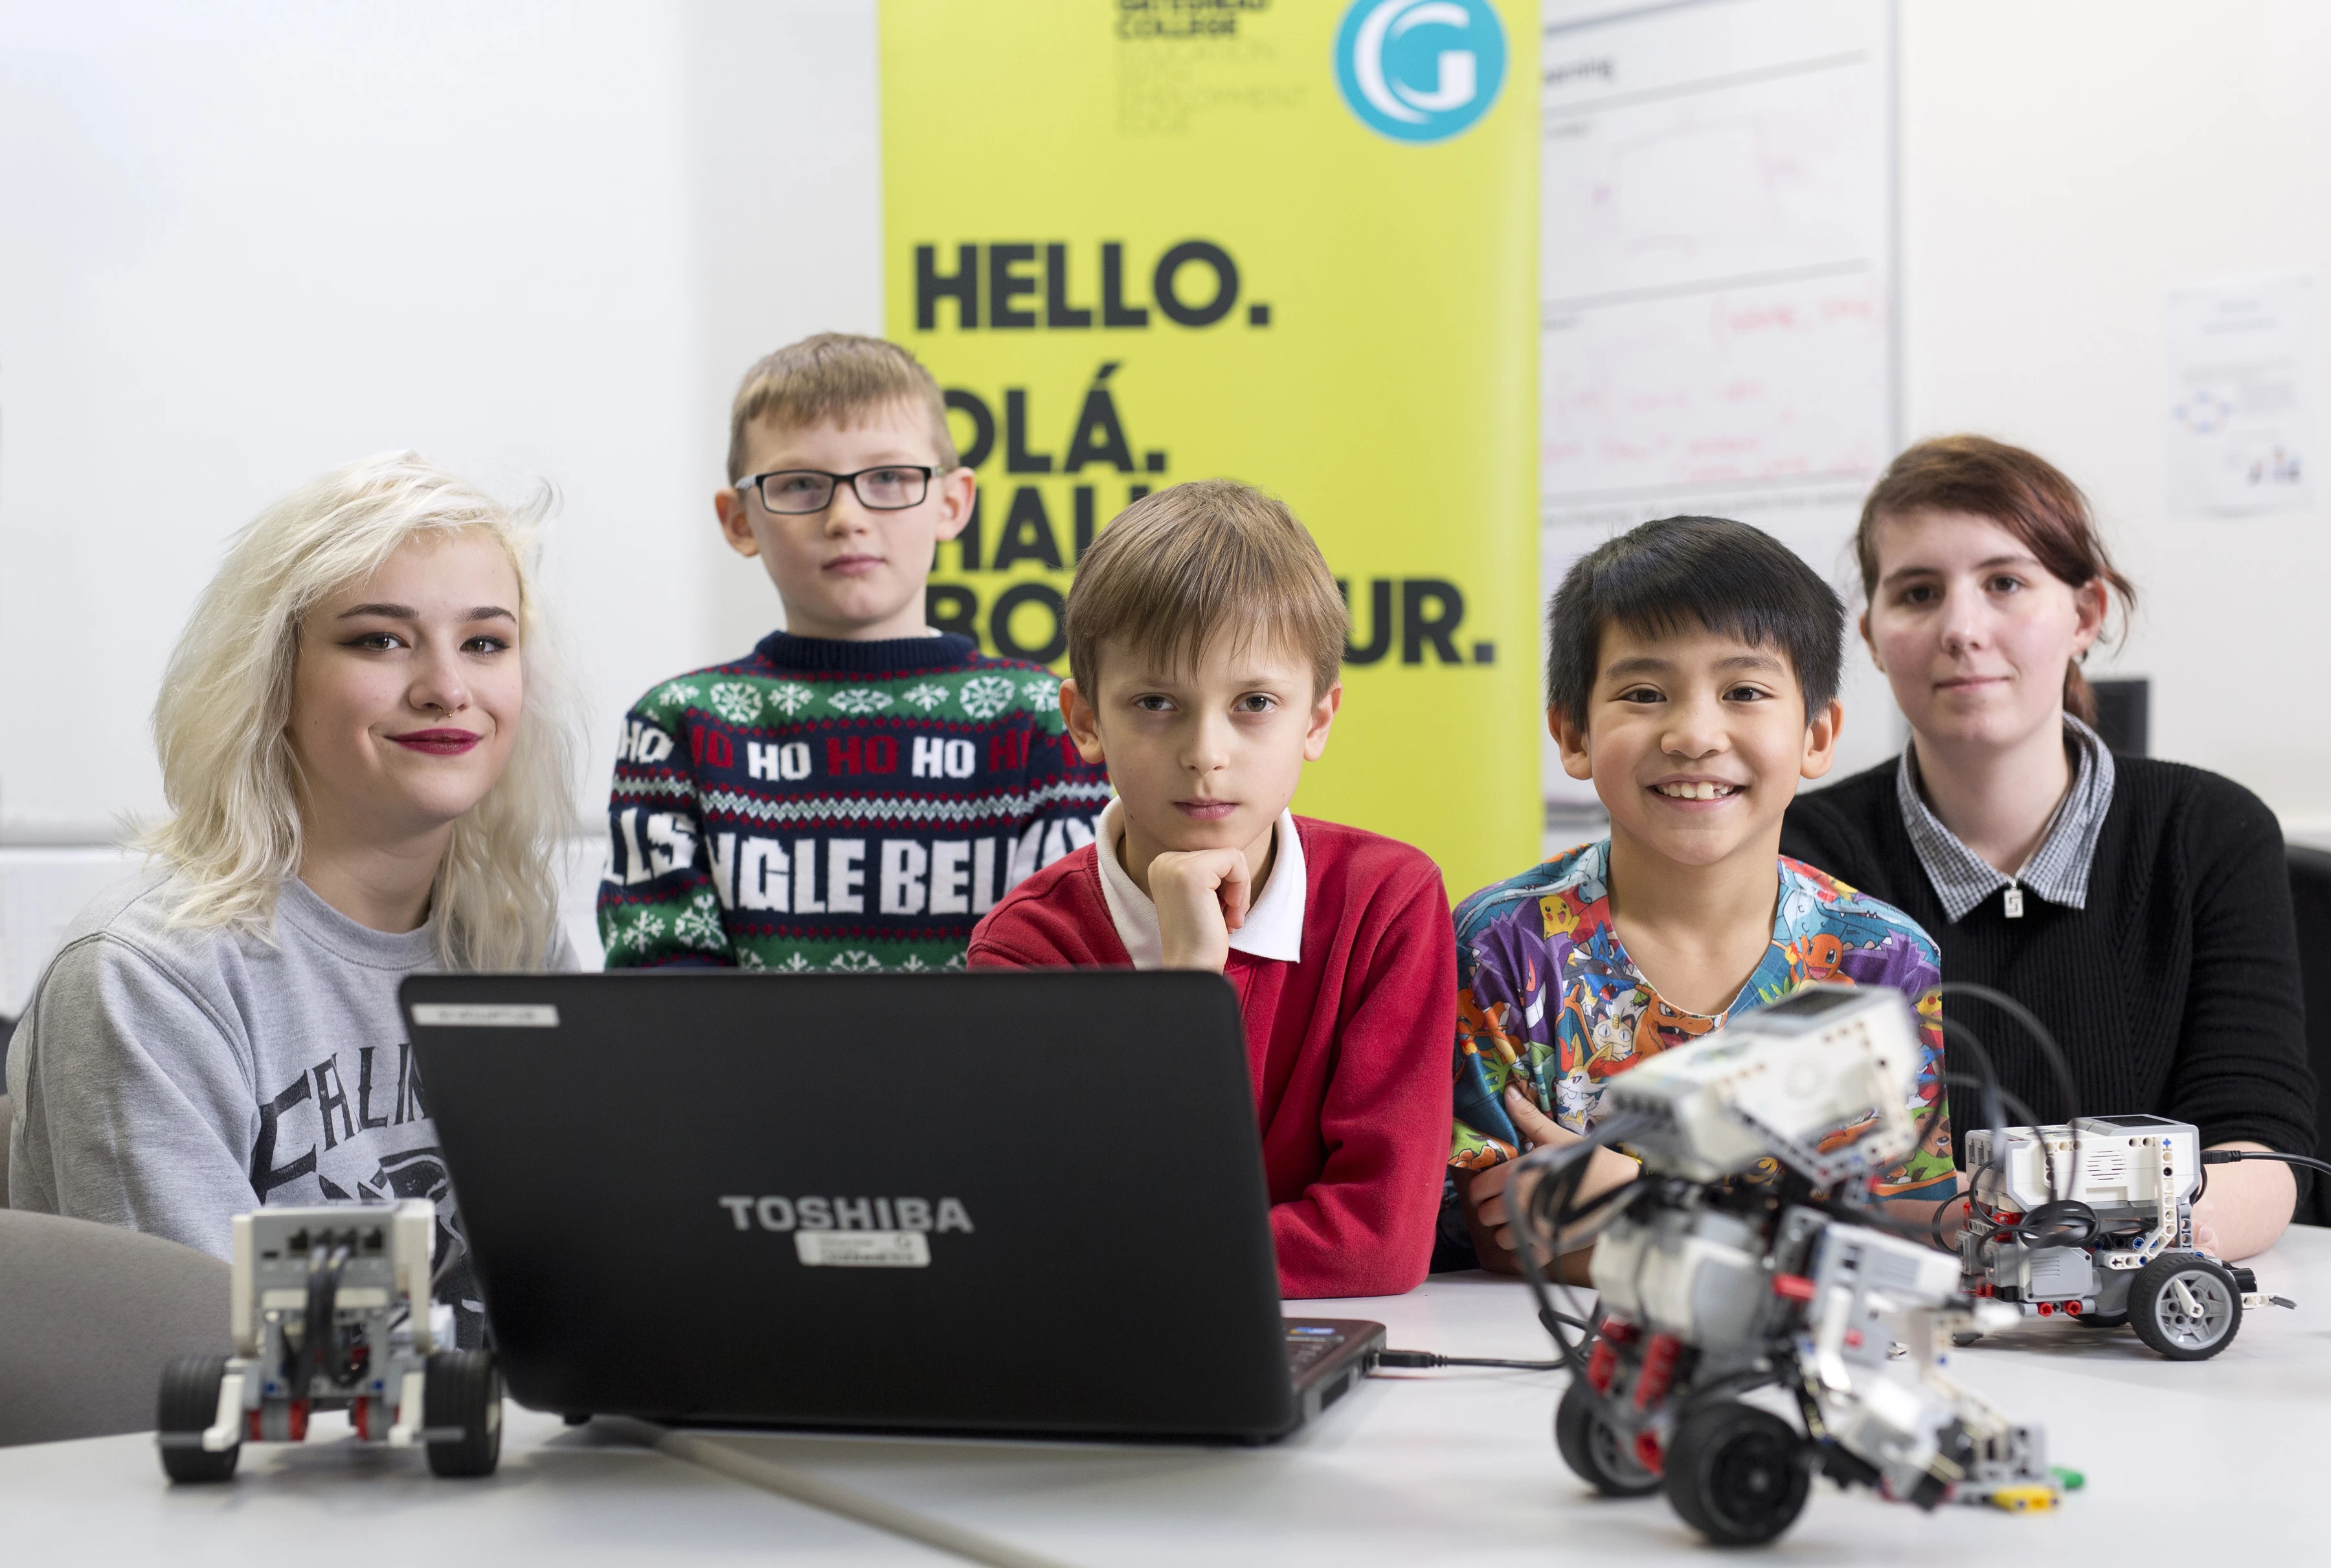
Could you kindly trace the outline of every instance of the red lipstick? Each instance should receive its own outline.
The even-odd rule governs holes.
[[[392,736],[387,738],[410,749],[434,755],[452,756],[463,755],[480,742],[482,735],[455,728],[437,728]]]

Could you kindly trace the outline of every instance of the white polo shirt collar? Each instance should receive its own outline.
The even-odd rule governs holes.
[[[1270,877],[1240,929],[1230,934],[1230,948],[1253,956],[1291,963],[1299,962],[1308,887],[1308,872],[1300,836],[1290,811],[1283,811],[1275,826],[1273,863]],[[1162,936],[1154,901],[1137,886],[1119,860],[1119,846],[1125,826],[1122,802],[1112,797],[1099,819],[1096,849],[1103,893],[1116,930],[1137,970],[1162,968]]]

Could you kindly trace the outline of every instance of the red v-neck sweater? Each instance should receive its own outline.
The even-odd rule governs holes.
[[[1448,1043],[1456,1016],[1453,933],[1444,886],[1434,862],[1414,848],[1358,829],[1298,817],[1308,876],[1299,964],[1231,953],[1225,973],[1242,1004],[1282,1291],[1288,1298],[1403,1294],[1426,1274],[1452,1124]],[[1107,908],[1094,847],[1088,845],[1023,881],[975,928],[967,955],[973,967],[1127,966],[1131,962]]]

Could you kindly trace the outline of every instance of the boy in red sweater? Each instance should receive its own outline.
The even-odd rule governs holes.
[[[1356,829],[1290,814],[1303,765],[1322,755],[1340,699],[1346,612],[1318,546],[1284,505],[1244,485],[1218,480],[1182,484],[1144,498],[1116,518],[1082,560],[1065,611],[1072,675],[1059,692],[1068,732],[1087,763],[1105,764],[1117,794],[1098,821],[1099,839],[1021,883],[973,932],[970,965],[1206,968],[1226,975],[1241,1001],[1283,1293],[1290,1298],[1391,1294],[1412,1289],[1426,1275],[1445,1155],[1451,1092],[1441,1037],[1455,1004],[1453,931],[1439,870],[1421,851]]]

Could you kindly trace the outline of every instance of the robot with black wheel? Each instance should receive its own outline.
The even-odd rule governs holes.
[[[1782,1534],[1803,1510],[1815,1473],[1927,1509],[1950,1500],[2026,1512],[2054,1506],[2062,1492],[2037,1427],[2014,1421],[1946,1375],[1947,1345],[1953,1332],[2016,1320],[2012,1307],[1962,1293],[1956,1259],[1921,1242],[1871,1196],[1871,1183],[1920,1145],[1927,1129],[1908,1110],[1925,1052],[1907,999],[1889,990],[1817,984],[1637,1066],[1606,1084],[1600,1118],[1581,1142],[1525,1157],[1539,1174],[1520,1210],[1525,1269],[1574,1376],[1556,1413],[1556,1445],[1572,1469],[1606,1496],[1664,1494],[1689,1525],[1717,1544],[1759,1544]],[[1565,1335],[1535,1255],[1573,1248],[1596,1237],[1590,1274],[1601,1303],[1591,1346]],[[1593,1149],[1622,1143],[1643,1162],[1641,1178],[1594,1200],[1576,1198]]]
[[[2210,1164],[2227,1151],[2203,1151],[2194,1126],[2148,1115],[2084,1117],[2066,1125],[1971,1130],[1965,1139],[1967,1166],[1975,1174],[1959,1244],[1964,1289],[1972,1296],[2012,1306],[2025,1318],[2066,1317],[2092,1328],[2130,1327],[2148,1347],[2172,1361],[2212,1358],[2234,1340],[2246,1309],[2296,1303],[2259,1290],[2251,1270],[2229,1265],[2195,1246],[2193,1210]]]
[[[443,1477],[486,1477],[498,1468],[503,1383],[490,1352],[441,1347],[432,1309],[435,1208],[418,1200],[394,1203],[263,1208],[233,1221],[232,1357],[178,1356],[165,1368],[159,1396],[158,1439],[164,1472],[175,1482],[213,1482],[231,1479],[245,1441],[302,1441],[318,1411],[347,1410],[357,1440],[395,1448],[424,1447],[432,1472]]]

